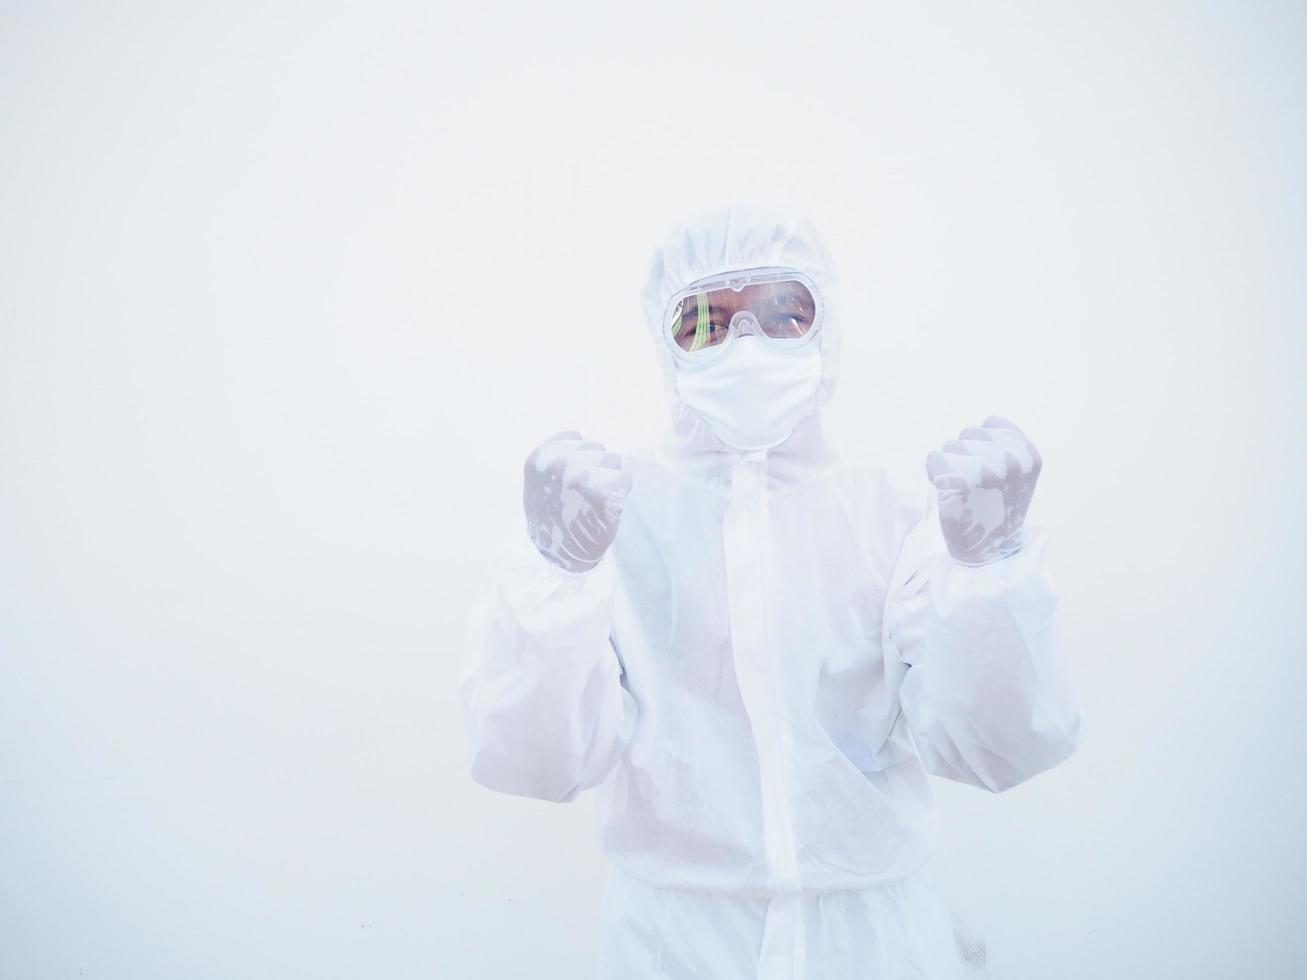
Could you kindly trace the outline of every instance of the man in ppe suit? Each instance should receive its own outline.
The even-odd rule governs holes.
[[[596,787],[602,846],[612,865],[603,899],[600,977],[680,980],[943,978],[962,974],[949,914],[925,870],[939,833],[928,773],[999,793],[1059,763],[1076,749],[1086,728],[1051,640],[1056,597],[1041,564],[1043,536],[1023,522],[1042,463],[1033,445],[1012,422],[992,417],[927,455],[920,492],[903,493],[874,465],[845,461],[823,431],[821,408],[833,392],[839,365],[839,328],[832,265],[812,226],[765,210],[735,207],[704,215],[673,233],[655,253],[642,300],[665,380],[673,422],[652,452],[620,455],[569,430],[544,441],[526,459],[524,495],[526,527],[514,526],[499,550],[488,592],[473,610],[459,694],[470,740],[472,777],[493,790],[560,802]]]

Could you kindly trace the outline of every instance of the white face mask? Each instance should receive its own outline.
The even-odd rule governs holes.
[[[734,448],[747,451],[772,448],[785,440],[812,406],[821,374],[821,355],[816,345],[800,353],[776,352],[754,336],[742,336],[735,339],[730,349],[705,366],[696,368],[678,367],[676,390],[682,401],[699,416],[723,442]]]

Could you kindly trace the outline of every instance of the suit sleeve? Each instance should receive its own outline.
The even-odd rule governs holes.
[[[1075,704],[1055,641],[1056,593],[1042,562],[1046,539],[1042,529],[1025,527],[1023,548],[1014,555],[983,567],[968,567],[951,560],[940,529],[934,489],[930,489],[921,517],[906,534],[891,580],[885,616],[887,656],[897,656],[907,668],[899,692],[900,704],[927,772],[994,792],[1004,791],[1062,762],[1075,751],[1087,731],[1087,719]]]
[[[513,529],[497,552],[488,587],[471,611],[462,672],[457,691],[469,744],[469,770],[473,780],[494,791],[558,802],[570,802],[583,790],[599,784],[616,764],[634,732],[637,704],[622,682],[622,667],[611,635],[617,579],[611,556],[584,573],[572,573],[554,565],[538,553],[524,529]]]

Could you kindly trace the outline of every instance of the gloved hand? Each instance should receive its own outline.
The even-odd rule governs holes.
[[[626,493],[633,486],[630,474],[622,470],[620,455],[606,451],[600,442],[582,440],[578,432],[569,430],[549,437],[530,453],[525,464],[523,500],[531,539],[543,556],[568,571],[582,572],[594,567],[600,561],[616,534]]]
[[[976,566],[992,563],[1019,551],[1022,541],[1022,527],[1043,462],[1034,445],[1014,424],[1000,417],[988,417],[982,426],[963,429],[958,440],[951,440],[925,458],[927,474],[938,491],[940,520],[945,540],[952,557],[961,564]]]

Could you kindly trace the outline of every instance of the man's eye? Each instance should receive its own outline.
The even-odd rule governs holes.
[[[694,338],[698,332],[698,323],[697,319],[692,319],[683,323],[679,336],[682,338]],[[711,336],[727,331],[727,325],[714,321],[709,321],[706,325],[706,332]]]

